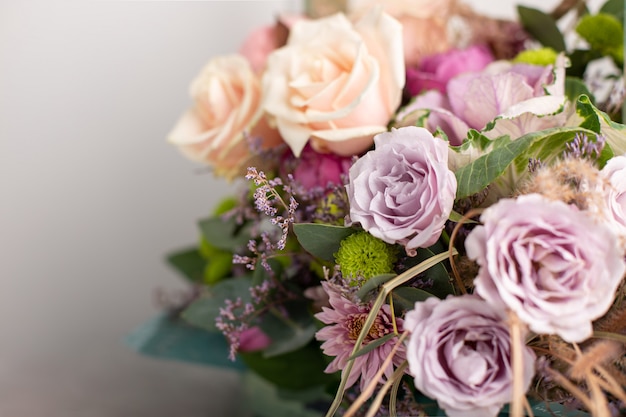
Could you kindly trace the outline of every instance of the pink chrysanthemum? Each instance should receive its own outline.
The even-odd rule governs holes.
[[[342,296],[338,287],[328,282],[322,282],[322,286],[329,296],[329,303],[332,308],[323,307],[321,312],[314,316],[327,325],[316,333],[317,340],[325,342],[321,345],[324,354],[336,357],[325,370],[326,373],[333,373],[340,370],[344,371],[357,339],[370,311],[370,305],[359,305]],[[355,358],[351,374],[347,380],[346,388],[352,386],[360,376],[360,387],[362,391],[381,367],[384,360],[388,357],[398,340],[393,338],[369,352]],[[372,327],[365,339],[364,345],[393,332],[392,318],[391,311],[388,305],[384,305],[378,314]],[[403,344],[397,350],[392,362],[395,366],[399,366],[406,358],[406,351]],[[384,372],[385,377],[389,378],[393,374],[394,367],[390,364]],[[403,320],[396,317],[396,323],[399,332],[402,332]]]

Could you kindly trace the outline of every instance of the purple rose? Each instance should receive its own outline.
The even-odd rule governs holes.
[[[366,231],[386,242],[393,244],[398,243],[405,246],[408,254],[414,254],[416,248],[430,246],[436,242],[452,209],[456,191],[456,177],[448,168],[448,147],[446,142],[433,136],[426,129],[415,127],[406,127],[379,134],[374,139],[376,148],[359,159],[349,170],[350,181],[347,190],[350,206],[350,217],[352,222],[359,222]]]
[[[609,185],[607,188],[606,197],[607,211],[606,215],[609,225],[619,237],[622,248],[626,252],[626,155],[613,157],[609,160],[601,172],[604,178],[608,179]]]
[[[616,237],[607,227],[597,223],[575,207],[560,201],[552,201],[538,194],[522,195],[516,199],[503,199],[483,212],[481,219],[483,225],[472,230],[465,243],[468,257],[477,261],[480,267],[475,283],[475,292],[494,305],[512,310],[535,332],[541,334],[557,334],[568,342],[580,342],[592,335],[591,322],[605,314],[614,299],[615,292],[626,270],[622,252],[618,247]]]
[[[474,45],[464,49],[453,49],[443,53],[428,56],[424,57],[417,68],[407,68],[407,89],[412,96],[417,96],[421,91],[434,89],[439,91],[445,93],[448,81],[461,73],[479,71],[495,59],[488,48],[482,45]]]
[[[415,304],[415,309],[406,313],[404,328],[411,332],[407,345],[407,358],[410,370],[415,379],[415,387],[426,395],[437,400],[440,408],[444,409],[449,417],[485,417],[496,416],[502,406],[512,400],[512,389],[513,373],[511,365],[511,351],[509,329],[501,310],[496,310],[478,296],[466,295],[457,297],[449,296],[445,301],[434,297]],[[530,348],[523,346],[523,381],[526,390],[533,376],[535,356]]]

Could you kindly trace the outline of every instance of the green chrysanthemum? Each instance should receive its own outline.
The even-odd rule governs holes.
[[[523,63],[527,64],[545,66],[555,64],[558,55],[556,51],[548,47],[541,48],[532,50],[526,50],[519,53],[513,60],[513,62],[518,63]]]
[[[335,259],[340,268],[342,275],[356,285],[358,279],[368,279],[377,275],[393,272],[393,266],[397,259],[397,252],[396,248],[371,235],[366,231],[354,233],[341,241],[339,250],[335,254]]]
[[[582,17],[576,28],[577,33],[588,42],[591,48],[598,51],[602,54],[611,56],[619,63],[623,62],[623,28],[619,20],[610,14],[600,13],[595,15],[587,15]]]

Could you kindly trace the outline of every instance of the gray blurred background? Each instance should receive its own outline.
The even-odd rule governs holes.
[[[277,13],[300,11],[302,1],[230,1],[202,2],[115,2],[111,1],[67,2],[0,1],[0,417],[237,416],[238,377],[232,372],[151,359],[137,355],[123,344],[124,336],[160,311],[152,296],[157,287],[172,291],[184,288],[184,282],[161,261],[166,252],[196,241],[196,220],[205,216],[230,187],[185,159],[163,139],[189,103],[186,86],[212,55],[235,52],[248,32],[260,24],[270,24]],[[470,1],[482,12],[500,16],[514,16],[513,1]],[[547,10],[558,1],[536,0],[522,3]]]

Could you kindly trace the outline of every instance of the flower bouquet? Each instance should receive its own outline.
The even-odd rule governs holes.
[[[199,221],[199,244],[171,254],[167,260],[191,281],[189,295],[168,307],[168,314],[135,336],[135,344],[143,352],[243,370],[255,413],[264,416],[466,416],[527,415],[614,416],[626,414],[626,286],[626,127],[620,123],[625,92],[623,72],[623,1],[610,0],[594,11],[582,1],[565,1],[550,14],[520,6],[518,22],[488,18],[455,1],[394,0],[385,2],[358,0],[311,7],[307,16],[281,16],[275,26],[258,29],[236,54],[212,58],[191,85],[193,104],[172,129],[168,139],[190,157],[209,165],[215,174],[229,180],[245,176],[240,192],[223,201],[208,218]],[[168,339],[167,347],[151,345],[159,333]]]

